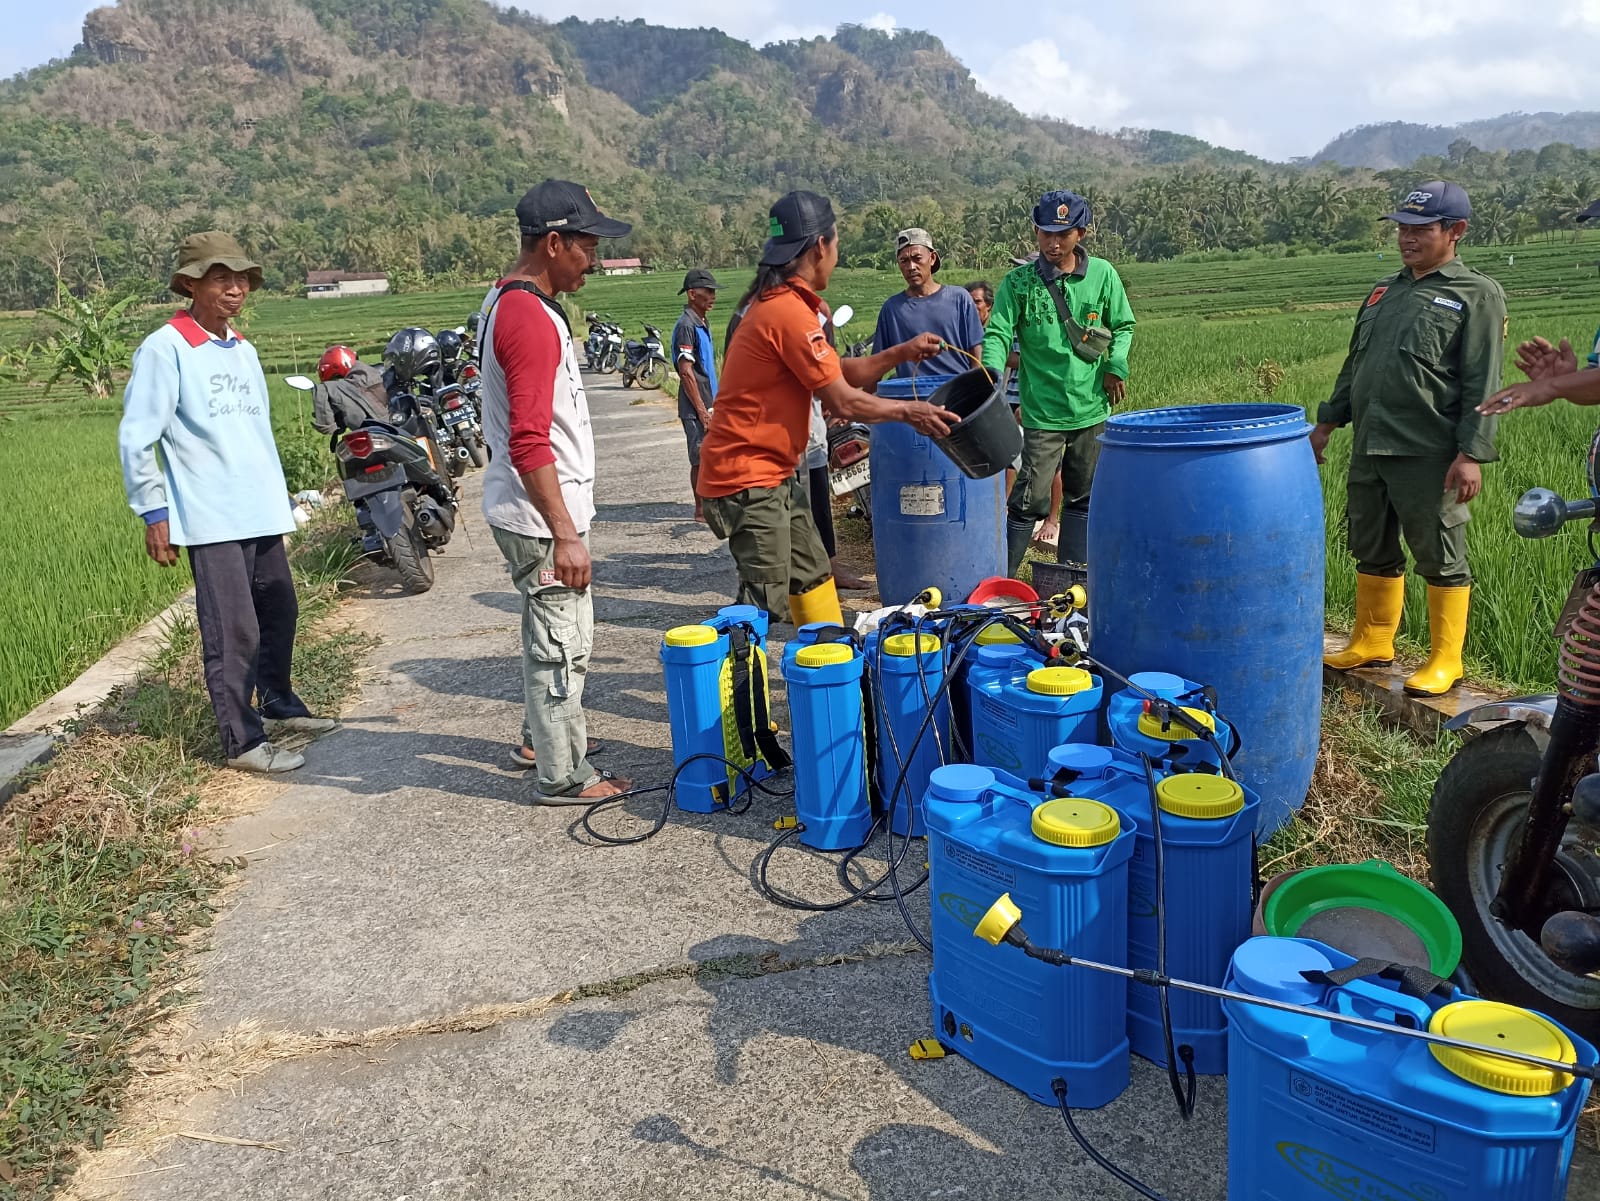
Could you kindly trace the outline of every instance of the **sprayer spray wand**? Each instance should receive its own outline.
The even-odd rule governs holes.
[[[1058,966],[1071,966],[1121,977],[1149,987],[1171,987],[1219,999],[1237,1002],[1385,1034],[1397,1035],[1439,1046],[1488,1055],[1592,1081],[1600,1081],[1600,1067],[1571,1063],[1453,1038],[1417,1028],[1401,1026],[1169,977],[1155,970],[1125,968],[1076,957],[1060,949],[1038,947],[1030,941],[1020,925],[1021,912],[1007,893],[997,900],[974,929],[975,935],[996,946],[1003,942],[1016,946],[1030,957]]]

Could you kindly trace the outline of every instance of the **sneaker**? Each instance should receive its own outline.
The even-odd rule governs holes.
[[[335,719],[304,714],[283,718],[264,718],[264,726],[270,730],[285,730],[315,734],[323,733],[333,729],[338,724]]]
[[[240,756],[227,760],[227,766],[239,770],[263,773],[278,773],[292,771],[304,765],[304,757],[298,753],[277,748],[270,742],[262,742]]]

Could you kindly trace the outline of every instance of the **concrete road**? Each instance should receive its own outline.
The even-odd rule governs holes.
[[[465,517],[426,597],[403,597],[380,585],[352,605],[355,618],[384,639],[342,728],[309,747],[306,766],[268,809],[227,827],[223,852],[252,858],[201,961],[190,1041],[198,1052],[258,1029],[307,1036],[298,1052],[156,1116],[165,1127],[271,1145],[241,1146],[186,1139],[157,1143],[146,1162],[111,1173],[86,1164],[81,1193],[164,1201],[208,1197],[345,1201],[447,1199],[707,1199],[1116,1198],[1132,1195],[1070,1145],[1057,1115],[957,1059],[912,1061],[907,1046],[927,1034],[926,960],[889,905],[810,915],[769,905],[751,887],[751,866],[787,803],[763,796],[743,815],[671,815],[659,837],[632,847],[597,846],[574,826],[578,811],[530,806],[531,781],[505,764],[520,723],[519,607],[469,481]],[[672,766],[657,651],[664,628],[704,617],[733,594],[728,551],[692,520],[682,435],[672,407],[590,380],[600,479],[594,532],[596,651],[585,697],[604,765],[641,781],[666,779]],[[1203,1080],[1197,1117],[1179,1121],[1163,1075],[1136,1060],[1133,1088],[1082,1124],[1105,1153],[1169,1197],[1203,1201],[1225,1197],[1225,1082]],[[773,870],[790,890],[834,896],[832,865],[791,852]],[[659,808],[642,800],[606,820],[619,833],[645,828]],[[1573,1196],[1600,1185],[1590,1163]]]

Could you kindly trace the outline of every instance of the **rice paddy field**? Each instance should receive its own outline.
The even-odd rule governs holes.
[[[115,448],[118,402],[88,402],[63,384],[45,398],[36,385],[0,382],[0,468],[8,527],[0,543],[0,729],[58,687],[188,586],[187,567],[161,570],[144,557],[140,526],[123,501]],[[1392,253],[1131,264],[1122,269],[1138,319],[1128,404],[1140,407],[1272,399],[1313,409],[1332,389],[1357,307],[1376,279],[1400,267]],[[1484,493],[1473,503],[1472,566],[1478,581],[1467,648],[1478,677],[1532,690],[1549,687],[1556,652],[1550,634],[1575,568],[1587,559],[1583,536],[1577,529],[1545,542],[1524,542],[1511,532],[1510,510],[1519,494],[1535,484],[1581,495],[1585,451],[1600,412],[1561,404],[1516,413],[1501,423],[1500,463],[1486,469]],[[461,324],[482,300],[480,289],[344,300],[262,299],[250,306],[248,332],[268,369],[275,423],[292,488],[318,483],[331,464],[324,441],[309,430],[306,398],[281,384],[283,374],[309,371],[326,344],[345,341],[373,359],[394,329],[414,323],[434,329]],[[1570,338],[1583,356],[1600,321],[1600,234],[1511,248],[1468,247],[1465,259],[1500,280],[1511,303],[1510,345],[1535,334]],[[681,306],[678,274],[591,279],[575,299],[581,308],[610,314],[637,337],[645,320],[668,332]],[[1327,602],[1332,622],[1348,619],[1355,580],[1340,528],[1348,434],[1336,436],[1323,474],[1329,543]],[[827,299],[857,312],[844,334],[851,340],[869,337],[882,300],[902,286],[897,274],[845,269],[836,274]],[[1412,581],[1403,636],[1417,646],[1426,644],[1426,617],[1421,583]],[[722,272],[723,302],[712,314],[717,338],[750,273]],[[39,336],[32,315],[0,315],[0,348]],[[949,264],[940,275],[945,283],[962,284],[975,274]],[[146,319],[153,328],[168,312],[153,308]]]

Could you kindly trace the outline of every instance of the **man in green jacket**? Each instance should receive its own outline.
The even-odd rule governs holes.
[[[1347,357],[1329,400],[1320,407],[1311,440],[1319,464],[1333,430],[1351,425],[1353,443],[1347,487],[1348,547],[1357,564],[1356,618],[1348,646],[1324,660],[1339,669],[1391,661],[1404,601],[1405,543],[1428,587],[1430,658],[1404,682],[1408,693],[1441,696],[1460,680],[1472,579],[1466,557],[1467,505],[1481,491],[1481,463],[1495,461],[1495,418],[1479,414],[1477,407],[1499,388],[1507,318],[1504,293],[1498,283],[1461,263],[1455,251],[1472,211],[1466,191],[1453,183],[1433,181],[1419,185],[1386,220],[1395,221],[1403,270],[1376,283],[1358,314]]]
[[[1074,192],[1059,190],[1045,193],[1033,212],[1040,257],[1007,273],[998,288],[983,342],[982,363],[998,376],[1004,369],[1015,338],[1020,352],[1020,410],[1024,444],[1021,463],[1008,500],[1008,573],[1016,576],[1037,522],[1047,515],[1053,479],[1059,471],[1063,482],[1058,560],[1086,580],[1088,505],[1100,435],[1111,406],[1124,398],[1135,319],[1118,273],[1107,261],[1089,256],[1081,245],[1092,218],[1087,202]]]

